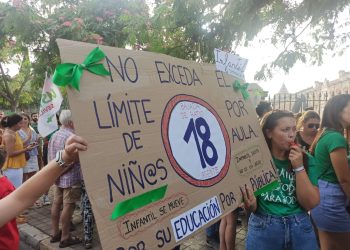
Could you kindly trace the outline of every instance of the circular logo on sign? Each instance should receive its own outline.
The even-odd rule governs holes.
[[[201,187],[209,187],[219,182],[226,176],[230,163],[230,146],[229,137],[225,127],[221,119],[215,110],[206,102],[196,97],[188,95],[176,95],[167,104],[162,117],[162,138],[167,155],[172,166],[177,173],[190,184]]]

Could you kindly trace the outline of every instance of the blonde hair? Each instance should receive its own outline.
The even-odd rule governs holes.
[[[303,126],[304,123],[310,119],[316,119],[320,120],[320,117],[317,112],[316,112],[312,110],[307,110],[309,111],[304,112],[298,120],[297,118],[297,122],[296,129],[298,131],[300,131]]]

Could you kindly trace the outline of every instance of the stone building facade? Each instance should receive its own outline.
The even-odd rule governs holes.
[[[303,111],[307,108],[312,108],[316,111],[321,115],[322,115],[324,107],[326,103],[332,96],[346,93],[350,93],[350,72],[343,71],[339,71],[338,78],[330,81],[326,79],[322,82],[316,81],[313,87],[306,88],[293,94],[288,93],[288,91],[283,84],[280,92],[275,95],[271,101],[277,109],[284,105],[285,109],[295,112],[299,112]]]

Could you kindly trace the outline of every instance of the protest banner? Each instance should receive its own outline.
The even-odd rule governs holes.
[[[52,83],[51,79],[46,76],[43,87],[40,105],[38,124],[38,130],[41,136],[45,137],[58,129],[58,125],[56,115],[56,113],[60,110],[61,104],[63,100],[62,96],[58,87]]]
[[[96,45],[64,40],[58,40],[62,62],[66,64],[56,69],[55,78],[73,86],[68,92],[76,133],[86,138],[89,143],[89,150],[80,154],[80,160],[88,194],[91,201],[103,249],[129,250],[134,249],[169,249],[215,222],[238,206],[242,199],[239,187],[248,185],[256,194],[267,188],[278,185],[277,177],[269,151],[258,123],[254,108],[246,95],[246,87],[231,76],[215,69],[215,65],[196,63],[154,53],[135,51]],[[74,73],[73,80],[65,79],[59,73]]]

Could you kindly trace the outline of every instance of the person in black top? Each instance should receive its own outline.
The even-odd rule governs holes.
[[[310,110],[305,112],[304,112],[300,118],[298,120],[297,129],[296,142],[306,151],[308,151],[311,145],[314,140],[317,133],[317,131],[320,126],[320,117],[317,112]]]
[[[256,112],[259,118],[260,121],[264,115],[268,112],[272,110],[271,104],[270,102],[262,101],[257,105],[256,110]]]

